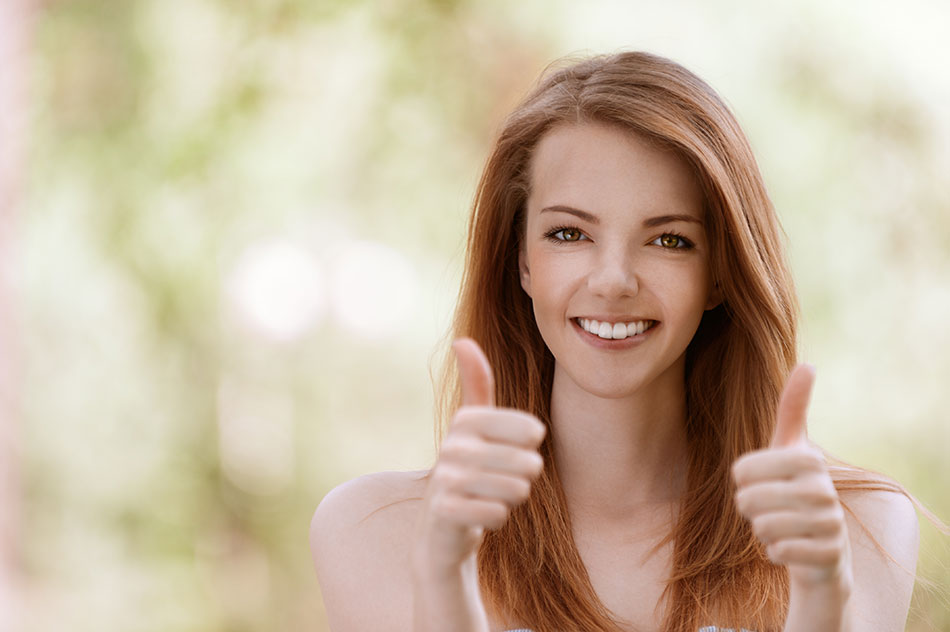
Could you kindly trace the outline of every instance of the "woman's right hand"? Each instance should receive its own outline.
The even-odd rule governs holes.
[[[532,482],[541,473],[543,462],[538,450],[546,431],[544,424],[533,415],[513,409],[495,408],[494,403],[494,381],[490,364],[475,340],[462,337],[453,343],[461,376],[462,405],[455,414],[427,484],[420,532],[416,545],[416,564],[424,567],[427,575],[456,574],[465,561],[476,551],[486,529],[497,529],[505,523],[511,510],[529,497]]]

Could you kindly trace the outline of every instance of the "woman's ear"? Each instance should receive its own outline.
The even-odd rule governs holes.
[[[527,263],[525,248],[523,244],[519,248],[519,274],[522,288],[530,298],[531,297],[530,280],[530,272]]]
[[[705,308],[706,311],[713,309],[722,303],[722,295],[718,281],[716,282],[710,292],[707,301]]]

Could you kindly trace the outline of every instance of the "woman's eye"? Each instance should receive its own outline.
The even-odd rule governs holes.
[[[552,238],[556,241],[569,242],[573,242],[581,240],[583,238],[583,234],[578,228],[561,228],[550,232],[548,236]]]
[[[662,247],[672,249],[684,249],[691,248],[692,244],[684,238],[673,234],[664,234],[657,238],[653,243]]]

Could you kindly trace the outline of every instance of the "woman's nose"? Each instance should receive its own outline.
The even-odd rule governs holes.
[[[609,298],[614,298],[637,295],[639,287],[635,264],[632,257],[620,250],[612,252],[606,252],[594,262],[588,276],[588,288],[594,294]]]

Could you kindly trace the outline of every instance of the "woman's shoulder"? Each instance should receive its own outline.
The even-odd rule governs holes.
[[[846,517],[852,541],[858,543],[862,549],[882,553],[881,548],[896,561],[912,570],[916,563],[919,541],[919,524],[915,504],[908,495],[895,489],[851,489],[838,493],[846,509]]]
[[[417,514],[425,488],[427,470],[401,472],[391,471],[366,474],[340,484],[327,493],[317,507],[310,525],[310,542],[314,553],[329,553],[326,548],[336,549],[342,540],[361,539],[375,532],[405,535],[399,527],[411,528],[411,522]]]
[[[914,586],[919,543],[919,528],[915,504],[907,495],[895,489],[853,489],[838,493],[846,509],[846,521],[851,547],[853,585],[851,598],[858,628],[874,623],[884,629],[903,629]]]
[[[341,519],[345,521],[354,520],[361,521],[368,516],[362,515],[366,511],[373,512],[388,504],[417,498],[421,500],[425,485],[425,480],[428,470],[415,471],[389,471],[366,474],[342,483],[333,488],[320,502],[314,515],[314,522],[330,521],[336,523]]]
[[[395,621],[406,623],[398,629],[411,627],[409,557],[412,534],[425,488],[427,470],[408,472],[382,472],[364,475],[338,485],[329,492],[318,505],[310,525],[310,546],[321,592],[331,629],[339,630],[386,629]]]

